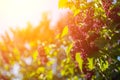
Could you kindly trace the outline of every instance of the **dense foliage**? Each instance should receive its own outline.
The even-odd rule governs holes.
[[[62,21],[63,19],[56,24],[57,28],[53,29],[50,29],[50,21],[48,18],[48,14],[43,15],[43,19],[37,27],[32,27],[32,25],[28,24],[28,26],[24,29],[19,29],[15,30],[11,28],[9,33],[6,32],[5,35],[1,36],[2,40],[0,42],[0,79],[5,80],[82,80],[80,79],[87,80],[119,80],[120,78],[120,22],[120,1],[118,0],[116,2],[111,0],[91,0],[93,1],[87,0],[59,0],[59,7],[62,8],[69,8],[70,10],[66,18],[66,23],[63,24]]]

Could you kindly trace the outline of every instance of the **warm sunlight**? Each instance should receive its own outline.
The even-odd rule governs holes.
[[[11,26],[15,28],[16,26],[19,27],[17,26],[21,27],[25,27],[27,22],[31,22],[32,25],[35,26],[39,23],[40,19],[40,15],[45,11],[53,11],[57,9],[58,0],[0,0],[0,30],[3,30],[7,28],[7,27],[11,27]]]
[[[0,80],[120,80],[120,0],[0,0]]]

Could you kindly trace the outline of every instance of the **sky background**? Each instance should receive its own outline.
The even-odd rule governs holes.
[[[45,11],[49,11],[54,12],[58,10],[58,0],[0,0],[0,33],[1,33],[5,32],[3,31],[9,28],[10,27],[11,27],[15,28],[19,26],[20,27],[25,27],[27,24],[27,22],[31,22],[32,25],[35,26],[38,24],[41,19],[41,14]]]

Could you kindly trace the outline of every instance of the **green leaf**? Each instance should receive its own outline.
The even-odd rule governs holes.
[[[76,16],[80,11],[80,9],[76,9],[74,12],[74,16]]]
[[[63,37],[68,34],[68,26],[65,26],[62,32],[61,37]]]
[[[69,0],[59,0],[59,8],[61,8],[65,7],[68,1]]]
[[[39,67],[37,70],[38,75],[40,73],[44,73],[45,69],[44,67]]]
[[[118,12],[117,15],[120,16],[120,12]]]
[[[102,71],[106,70],[108,67],[109,66],[108,61],[103,61],[101,58],[100,61],[100,67]]]
[[[54,38],[56,39],[59,39],[60,38],[60,34],[56,34],[58,35]]]
[[[105,61],[104,65],[103,63],[103,70],[106,70],[107,69],[109,65],[108,66],[108,61]]]
[[[36,51],[38,50],[34,51],[32,56],[34,61],[36,61],[38,56],[38,51]]]
[[[35,74],[35,72],[32,72],[29,76],[29,77],[33,77]]]
[[[52,80],[53,76],[52,74],[53,74],[51,70],[47,72],[47,76],[46,74],[48,80]]]
[[[91,71],[94,67],[93,58],[88,58],[88,66],[90,70],[91,68]]]
[[[15,57],[18,61],[20,58],[20,50],[19,52],[18,48],[13,48],[14,57],[15,56],[17,57]]]
[[[66,72],[65,70],[61,70],[61,75],[64,76]]]
[[[74,80],[79,80],[79,77],[78,76],[74,76]]]
[[[14,54],[19,55],[19,50],[16,48],[14,48],[13,51]]]
[[[72,49],[73,45],[74,44],[70,44],[70,46],[69,44],[66,50],[66,53],[68,57],[71,49]]]
[[[78,61],[79,67],[82,73],[82,67],[83,61],[80,55],[80,53],[76,53],[76,56],[75,56],[77,63]]]

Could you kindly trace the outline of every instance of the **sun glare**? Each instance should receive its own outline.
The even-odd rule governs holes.
[[[15,29],[16,25],[18,28],[18,26],[20,27],[24,27],[28,24],[26,23],[29,22],[34,26],[36,26],[39,22],[41,17],[40,15],[45,11],[52,11],[57,9],[57,5],[58,1],[56,0],[0,0],[0,26],[1,30],[4,26],[4,28],[7,27],[14,27]]]

